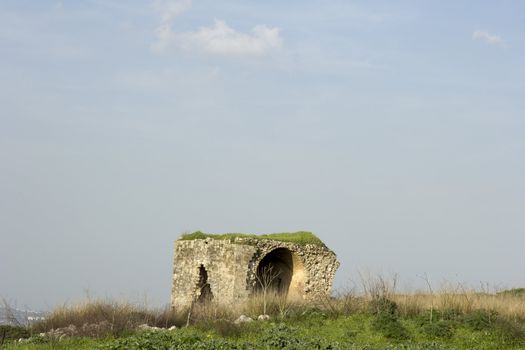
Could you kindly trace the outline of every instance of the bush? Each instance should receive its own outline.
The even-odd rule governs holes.
[[[439,313],[439,310],[433,310],[436,314],[436,316],[441,316],[441,318],[445,320],[456,321],[461,320],[463,314],[462,313],[459,309],[453,308],[448,308]]]
[[[253,346],[246,344],[239,345],[224,339],[204,337],[196,332],[189,330],[179,330],[175,332],[159,331],[142,332],[125,338],[121,338],[107,342],[106,344],[99,347],[98,350],[190,350],[206,350],[210,349],[219,350],[253,350]]]
[[[393,318],[386,315],[380,315],[375,318],[372,323],[373,328],[382,333],[386,337],[393,340],[405,340],[409,338],[408,333],[406,329],[397,318]]]
[[[297,329],[290,327],[283,323],[279,323],[281,324],[274,325],[266,330],[261,338],[261,344],[265,345],[270,348],[287,349],[300,349],[301,341],[297,335]]]
[[[225,320],[217,320],[213,321],[203,321],[195,324],[195,328],[205,332],[212,331],[223,337],[237,338],[241,336],[248,325],[244,324],[236,324],[232,322]]]
[[[283,323],[281,323],[276,325],[274,324],[264,332],[258,344],[263,346],[257,348],[270,349],[301,350],[312,349],[336,350],[340,348],[338,344],[325,344],[321,339],[301,337],[297,329],[293,327],[290,327]]]
[[[421,325],[423,332],[427,335],[433,338],[451,338],[454,334],[455,327],[451,321],[443,320],[439,320],[431,323],[427,322]]]
[[[497,312],[490,310],[475,310],[465,315],[463,318],[464,323],[472,329],[477,331],[486,330],[490,330],[492,327],[494,322],[497,318]]]
[[[0,343],[1,345],[4,341],[17,340],[21,338],[27,338],[31,335],[28,329],[24,327],[16,326],[4,325],[0,325]]]
[[[510,342],[520,342],[525,341],[525,332],[522,326],[516,322],[499,317],[498,316],[494,323],[494,328],[496,333],[502,337],[505,341]]]
[[[393,317],[398,318],[398,309],[397,304],[393,301],[389,299],[383,297],[371,300],[368,307],[370,312],[376,316],[383,315],[389,315]]]
[[[497,312],[490,310],[476,310],[464,316],[463,320],[466,325],[473,330],[478,331],[488,331],[498,335],[508,342],[525,341],[525,332],[522,326],[517,322],[501,316]]]
[[[376,316],[372,322],[372,325],[374,329],[381,332],[386,338],[397,340],[404,340],[409,338],[408,333],[404,326],[400,322],[396,303],[386,298],[378,298],[371,301],[369,305],[370,311]]]

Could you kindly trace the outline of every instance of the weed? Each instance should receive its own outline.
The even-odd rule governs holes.
[[[487,330],[491,329],[494,322],[496,320],[497,314],[495,311],[489,310],[476,310],[472,312],[467,314],[463,318],[464,323],[472,329],[478,331]]]
[[[183,240],[206,239],[208,238],[219,240],[229,240],[233,241],[237,238],[242,238],[260,240],[268,239],[299,244],[311,244],[324,245],[320,239],[311,232],[302,231],[290,233],[277,233],[257,235],[253,234],[232,233],[218,234],[211,234],[198,231],[192,233],[184,234],[178,239]]]
[[[11,340],[16,340],[22,338],[27,338],[31,335],[28,329],[24,327],[20,326],[0,325],[0,346],[3,342]]]
[[[220,319],[218,320],[212,320],[204,321],[200,322],[195,325],[196,328],[203,331],[214,332],[223,337],[230,338],[236,338],[240,337],[245,329],[245,324],[236,324],[230,321]]]
[[[446,320],[439,320],[432,322],[425,322],[421,327],[422,331],[429,337],[432,339],[439,338],[447,339],[451,338],[454,334],[455,327],[453,322]]]
[[[369,304],[370,312],[375,315],[372,325],[375,330],[379,331],[386,337],[390,339],[401,340],[408,339],[408,333],[404,326],[400,323],[396,303],[383,297],[378,299],[373,299]]]

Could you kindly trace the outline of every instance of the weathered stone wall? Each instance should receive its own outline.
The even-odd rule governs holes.
[[[199,269],[202,264],[207,273],[208,281],[215,302],[226,304],[246,299],[254,292],[257,282],[256,275],[259,264],[264,257],[279,248],[287,250],[291,255],[291,265],[292,275],[289,289],[287,294],[289,298],[298,298],[310,300],[324,296],[330,293],[334,276],[339,264],[334,253],[323,245],[315,244],[309,244],[305,245],[266,239],[238,238],[230,240],[217,240],[208,237],[207,239],[179,240],[175,242],[175,251],[172,296],[172,307],[182,307],[190,305],[200,295],[199,280]]]

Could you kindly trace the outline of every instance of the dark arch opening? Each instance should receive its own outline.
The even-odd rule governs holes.
[[[260,262],[257,268],[256,277],[257,282],[256,287],[256,292],[267,292],[282,295],[287,295],[293,275],[293,259],[292,254],[287,248],[277,248],[266,255]]]
[[[201,264],[199,268],[199,281],[197,287],[197,293],[198,297],[197,300],[199,303],[203,303],[211,301],[213,298],[213,296],[210,285],[208,282],[208,274],[204,266]]]

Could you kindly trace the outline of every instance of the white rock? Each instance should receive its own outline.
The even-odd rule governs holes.
[[[247,316],[243,315],[240,315],[238,319],[233,322],[236,324],[238,324],[248,322],[252,322],[253,320],[253,319]]]
[[[173,331],[177,329],[177,327],[175,326],[170,326],[172,327],[168,328],[169,331]]]
[[[259,315],[257,319],[261,321],[269,320],[270,318],[270,316],[265,314],[261,315]]]
[[[150,326],[146,324],[142,324],[137,327],[138,330],[145,330],[156,331],[161,329],[161,328],[153,326]]]

